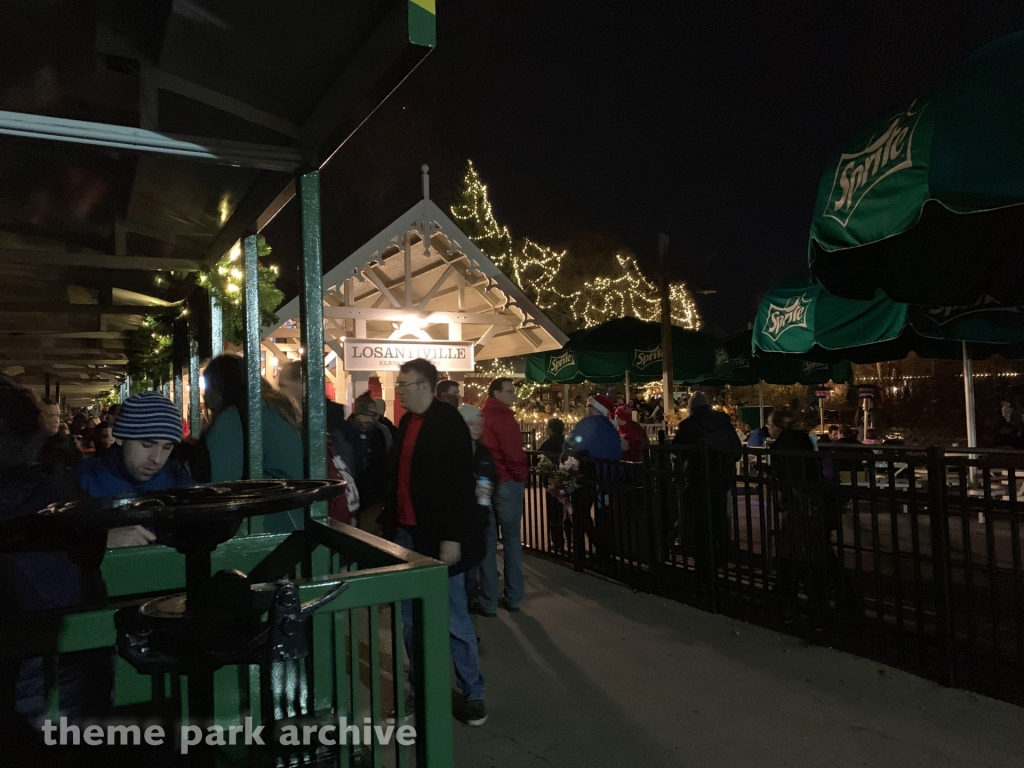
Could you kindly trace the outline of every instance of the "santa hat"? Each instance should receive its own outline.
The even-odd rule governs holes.
[[[587,402],[601,413],[607,417],[611,417],[615,407],[613,401],[609,398],[603,395],[590,396]]]
[[[631,407],[627,405],[622,405],[614,410],[614,417],[616,420],[628,423],[633,421],[633,411]]]

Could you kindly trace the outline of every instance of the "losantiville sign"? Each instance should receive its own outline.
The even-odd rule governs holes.
[[[845,227],[865,196],[882,180],[899,171],[913,166],[912,149],[914,133],[926,104],[915,110],[913,103],[908,109],[895,117],[882,134],[870,141],[861,152],[840,155],[832,188],[823,215],[836,220]]]
[[[439,371],[469,372],[474,370],[474,346],[472,341],[450,341],[442,340],[432,341],[376,339],[348,339],[344,343],[344,367],[346,371],[397,371],[403,363],[421,357],[433,363]]]
[[[764,335],[776,343],[782,334],[789,329],[802,327],[807,329],[808,325],[807,310],[812,301],[804,295],[792,298],[785,306],[781,307],[774,304],[769,304],[769,313],[763,331]]]

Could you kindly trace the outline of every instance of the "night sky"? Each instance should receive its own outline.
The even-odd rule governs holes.
[[[1019,0],[908,0],[727,2],[550,3],[538,0],[438,1],[438,47],[323,170],[325,264],[332,266],[417,200],[419,164],[431,164],[432,197],[446,208],[470,157],[489,186],[496,215],[517,236],[556,246],[593,231],[634,251],[645,264],[652,264],[659,230],[669,234],[673,276],[718,293],[697,298],[709,331],[735,332],[746,328],[760,294],[774,282],[806,266],[807,236],[819,175],[843,138],[895,106],[937,86],[974,48],[1024,26],[1024,3]],[[293,203],[266,231],[272,245],[293,241],[297,218]],[[680,261],[708,257],[683,267]]]

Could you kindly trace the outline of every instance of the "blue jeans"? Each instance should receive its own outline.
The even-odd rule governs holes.
[[[496,613],[498,597],[497,534],[500,526],[503,549],[504,597],[511,608],[517,608],[523,599],[525,592],[522,558],[521,528],[524,509],[525,483],[509,480],[498,485],[494,498],[494,514],[490,517],[486,533],[486,549],[480,572],[480,583],[483,594],[480,601],[481,608],[490,613]]]
[[[479,654],[475,628],[468,610],[468,600],[463,573],[450,577],[448,581],[450,648],[459,688],[468,699],[483,699],[485,695],[485,682],[480,669]],[[410,664],[410,681],[414,680],[413,667],[413,618],[412,601],[402,601],[402,612],[404,643]],[[394,543],[409,549],[414,549],[413,537],[406,529],[398,527]],[[415,696],[414,685],[411,681],[410,686]]]

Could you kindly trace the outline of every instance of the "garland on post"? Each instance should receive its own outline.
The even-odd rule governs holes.
[[[188,309],[183,305],[175,305],[165,313],[146,317],[137,329],[125,332],[125,352],[128,374],[132,377],[133,389],[145,389],[171,381],[172,371],[173,326],[175,322],[188,314]],[[237,242],[227,255],[210,268],[198,271],[196,279],[199,285],[207,290],[222,309],[224,341],[237,345],[243,344],[244,310],[244,271],[240,262],[241,244]],[[271,254],[271,248],[260,235],[257,242],[258,264],[258,294],[261,325],[277,323],[275,312],[282,302],[284,293],[275,285],[280,269],[275,265],[266,265],[263,260]],[[157,276],[156,282],[162,285],[164,278]]]
[[[125,353],[128,375],[144,389],[169,381],[171,376],[172,330],[176,312],[174,316],[169,313],[156,316],[147,316],[138,328],[125,332]]]
[[[242,252],[241,243],[236,243],[226,256],[210,269],[199,271],[197,279],[200,286],[207,289],[222,310],[224,340],[239,346],[244,342],[244,275],[243,266],[240,262]],[[258,273],[258,300],[261,325],[273,325],[278,319],[274,312],[281,304],[284,298],[283,293],[275,284],[280,271],[276,265],[267,265],[263,262],[273,251],[262,236],[257,237]]]

